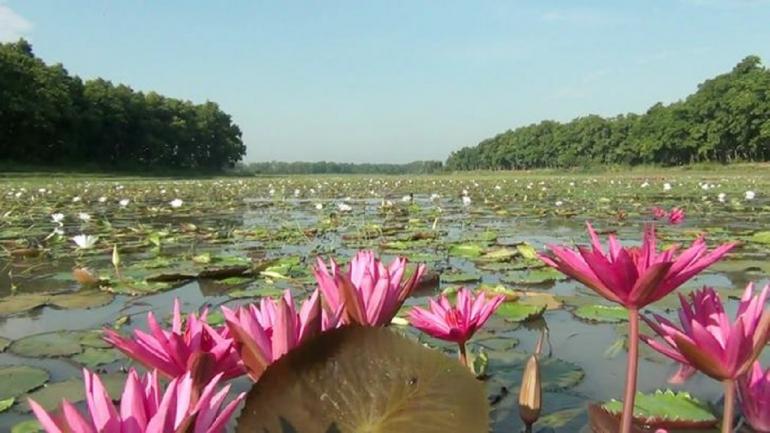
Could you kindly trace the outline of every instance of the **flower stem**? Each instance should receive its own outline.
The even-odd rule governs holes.
[[[735,380],[726,380],[723,382],[724,388],[724,406],[721,433],[732,433],[735,407]]]
[[[466,346],[464,342],[460,343],[458,343],[459,349],[459,359],[462,364],[467,367],[468,367],[467,357],[466,350]]]
[[[629,329],[628,344],[629,347],[626,376],[626,381],[623,402],[623,409],[621,423],[621,433],[630,433],[632,425],[637,381],[638,365],[639,337],[639,311],[634,308],[628,310]]]

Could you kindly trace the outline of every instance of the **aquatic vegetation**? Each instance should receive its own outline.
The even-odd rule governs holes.
[[[460,360],[464,365],[468,366],[466,350],[466,343],[478,329],[482,327],[504,300],[504,296],[499,295],[488,298],[486,293],[481,292],[474,296],[468,289],[464,288],[457,291],[456,305],[452,306],[446,295],[439,296],[437,300],[430,299],[430,310],[417,307],[410,310],[409,319],[411,325],[432,336],[443,340],[457,343],[459,347],[459,354]]]
[[[389,324],[403,303],[413,290],[425,271],[425,264],[419,264],[410,276],[406,275],[408,259],[398,256],[386,267],[375,255],[372,251],[359,251],[350,262],[347,272],[342,271],[334,258],[330,259],[330,270],[319,256],[314,274],[320,290],[324,296],[324,302],[328,313],[336,316],[340,310],[342,323],[354,323],[372,326],[383,326]]]
[[[141,378],[135,370],[129,372],[120,401],[120,407],[115,407],[100,378],[94,373],[84,370],[88,416],[84,417],[73,404],[66,400],[61,403],[60,414],[52,415],[47,412],[34,400],[30,401],[31,408],[47,433],[65,433],[70,432],[87,433],[110,432],[157,433],[171,433],[189,430],[202,433],[223,433],[230,417],[244,397],[243,393],[224,406],[223,404],[230,386],[218,387],[222,378],[221,374],[216,376],[199,392],[195,390],[193,376],[189,373],[172,380],[163,391],[156,373],[150,372]]]
[[[191,372],[197,384],[207,383],[215,376],[220,374],[226,379],[237,377],[244,373],[243,367],[237,354],[231,338],[226,328],[215,329],[206,322],[206,310],[199,316],[191,312],[184,321],[182,317],[180,303],[176,298],[172,314],[172,325],[170,330],[162,329],[152,312],[148,313],[147,318],[150,334],[138,329],[134,330],[133,337],[123,337],[117,332],[111,329],[104,329],[105,340],[124,353],[150,369],[156,369],[168,378],[176,378]]]
[[[692,368],[702,372],[724,384],[725,399],[722,432],[731,432],[735,406],[736,381],[748,371],[766,345],[770,328],[770,309],[765,309],[765,303],[770,289],[770,285],[765,286],[759,294],[755,295],[752,283],[746,287],[737,311],[735,321],[731,321],[727,315],[719,295],[713,288],[706,287],[692,294],[689,302],[680,294],[682,306],[679,312],[681,324],[681,329],[665,318],[657,316],[657,322],[647,321],[663,339],[663,344],[649,338],[644,339],[652,347],[667,356]]]

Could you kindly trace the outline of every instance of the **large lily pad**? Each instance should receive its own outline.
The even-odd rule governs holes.
[[[249,393],[244,409],[238,421],[237,432],[280,433],[290,431],[306,433],[325,433],[331,431],[343,433],[369,432],[374,433],[439,433],[487,432],[489,427],[489,408],[482,384],[456,361],[383,328],[365,328],[349,327],[326,333],[292,352],[268,368]]]
[[[532,320],[536,319],[542,316],[546,309],[546,305],[533,305],[520,302],[505,302],[500,305],[496,312],[497,315],[507,321],[518,322]]]
[[[0,353],[2,353],[10,344],[11,342],[12,341],[3,337],[0,337]]]
[[[476,258],[481,256],[483,252],[485,247],[483,245],[472,243],[467,244],[455,244],[450,246],[448,252],[450,256],[468,258]]]
[[[41,386],[47,382],[49,378],[48,372],[42,369],[28,366],[9,366],[5,367],[0,367],[0,384],[3,384],[0,388],[0,400],[17,397],[37,388]]]
[[[574,310],[573,314],[580,319],[592,322],[611,323],[617,323],[627,321],[628,312],[625,308],[618,306],[610,306],[598,304],[591,305],[583,305]]]
[[[718,421],[706,403],[699,401],[687,392],[675,392],[671,390],[658,390],[651,394],[637,393],[635,401],[634,417],[637,422],[656,428],[672,429],[701,428],[713,427]],[[603,408],[611,413],[618,414],[622,411],[622,402],[613,399],[605,404]]]
[[[47,304],[49,297],[48,295],[34,294],[21,294],[8,297],[0,300],[0,316],[5,316],[19,313],[39,308]]]
[[[15,341],[10,345],[9,350],[15,354],[22,356],[35,358],[40,357],[58,357],[74,355],[81,352],[82,348],[80,342],[81,335],[77,332],[67,331],[54,332],[31,335]]]
[[[566,279],[565,275],[551,268],[541,268],[537,269],[527,270],[509,272],[502,277],[502,281],[511,284],[544,284]]]

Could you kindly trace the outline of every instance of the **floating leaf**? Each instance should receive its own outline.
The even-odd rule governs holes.
[[[348,327],[326,333],[293,351],[268,368],[249,393],[236,430],[242,433],[251,432],[280,433],[290,431],[306,433],[325,433],[331,431],[346,433],[366,432],[375,433],[450,433],[487,432],[489,427],[489,408],[482,383],[476,380],[464,366],[438,352],[428,349],[385,328],[368,328]]]
[[[48,382],[49,376],[48,372],[42,369],[28,366],[8,366],[6,367],[0,367],[0,384],[3,384],[0,388],[0,400],[17,397],[37,388]]]
[[[467,258],[476,258],[481,256],[483,251],[485,247],[483,245],[475,244],[455,244],[450,246],[448,252],[450,256],[460,257]]]
[[[1,337],[0,338],[0,353],[2,352],[10,345],[11,341],[11,340]]]
[[[638,392],[635,400],[634,417],[637,422],[654,428],[677,429],[707,428],[716,425],[718,420],[711,411],[706,403],[699,401],[686,391],[676,392],[670,390],[658,390],[651,394]],[[622,411],[622,402],[613,399],[603,405],[603,408],[611,413],[618,414]]]
[[[51,296],[49,303],[52,305],[62,308],[69,309],[88,309],[106,305],[112,302],[114,295],[100,291],[80,291],[76,292]]]
[[[16,424],[12,427],[10,433],[41,433],[44,431],[39,423],[36,419],[30,419]]]
[[[60,382],[50,383],[44,387],[37,390],[29,394],[24,398],[20,400],[19,409],[25,412],[29,412],[30,408],[27,402],[27,398],[33,399],[47,411],[52,411],[57,408],[62,399],[66,398],[69,402],[76,403],[85,400],[84,381],[80,378],[73,378]],[[117,397],[121,394],[125,380],[126,375],[122,373],[112,373],[99,376],[110,396]]]
[[[566,276],[559,272],[551,268],[540,268],[542,269],[537,269],[517,271],[509,272],[502,277],[502,282],[513,284],[543,284],[566,279]]]
[[[81,352],[82,348],[80,342],[81,334],[77,332],[67,331],[54,332],[31,335],[15,341],[9,346],[9,351],[21,356],[36,358],[39,357],[56,357],[73,355]]]
[[[542,316],[546,310],[546,306],[542,305],[532,305],[519,302],[503,302],[495,313],[507,321],[517,322],[533,320]]]
[[[751,242],[770,245],[770,231],[761,231],[753,234],[749,239]]]
[[[456,283],[466,283],[477,282],[481,280],[481,275],[477,274],[467,273],[463,273],[459,272],[457,273],[443,273],[440,278],[443,283],[455,284]]]
[[[516,245],[516,247],[518,252],[523,258],[531,260],[538,260],[538,255],[536,249],[527,243],[523,243]]]
[[[21,294],[3,298],[5,299],[0,300],[0,316],[3,316],[15,314],[39,308],[47,304],[49,297],[48,295],[34,294]]]
[[[1,413],[9,409],[15,402],[15,398],[13,397],[9,397],[11,398],[4,399],[0,399],[0,413]]]
[[[592,305],[584,305],[577,308],[573,313],[575,316],[581,319],[593,322],[612,323],[617,323],[627,321],[628,313],[626,309],[620,306],[610,306],[598,304]]]
[[[109,364],[121,358],[121,354],[117,350],[111,349],[103,349],[90,347],[86,347],[83,352],[75,355],[70,358],[82,365],[92,369],[98,366]]]

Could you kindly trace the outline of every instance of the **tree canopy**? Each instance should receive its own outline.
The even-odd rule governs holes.
[[[641,115],[630,114],[607,118],[596,115],[589,115],[564,123],[549,120],[507,131],[481,142],[476,146],[463,148],[452,153],[447,161],[447,168],[454,170],[554,168],[599,164],[647,164],[678,165],[700,162],[770,161],[770,70],[763,67],[759,56],[748,56],[729,72],[708,80],[699,85],[696,92],[684,99],[668,105],[657,103]]]
[[[35,164],[59,165],[87,163],[130,168],[149,167],[216,170],[233,165],[246,154],[239,127],[213,101],[199,104],[163,96],[153,92],[142,93],[122,84],[117,85],[102,79],[84,81],[70,74],[61,64],[47,65],[34,55],[31,45],[23,39],[13,43],[0,44],[0,159]]]

